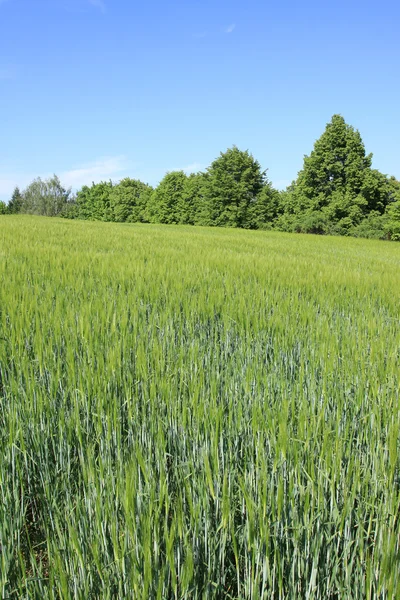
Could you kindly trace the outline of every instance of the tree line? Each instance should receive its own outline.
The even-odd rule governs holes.
[[[372,167],[372,154],[367,155],[359,132],[345,122],[341,115],[334,115],[309,156],[305,156],[303,167],[294,182],[284,191],[274,189],[265,171],[251,154],[234,146],[223,153],[203,172],[189,175],[182,171],[168,172],[155,189],[136,179],[126,178],[116,184],[110,181],[84,186],[74,195],[63,187],[57,176],[46,180],[36,179],[22,192],[16,188],[8,205],[0,202],[0,213],[23,213],[91,220],[235,227],[250,229],[273,229],[290,232],[313,233],[400,240],[400,183],[396,178],[387,176]]]

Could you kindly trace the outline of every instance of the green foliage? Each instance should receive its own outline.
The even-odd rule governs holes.
[[[371,155],[366,156],[364,146],[359,133],[346,123],[341,115],[333,115],[331,122],[327,124],[325,131],[317,141],[311,154],[304,159],[304,166],[298,177],[295,187],[295,192],[302,209],[308,209],[317,210],[327,205],[333,193],[337,192],[355,197],[360,193],[364,178],[364,174],[371,166]]]
[[[9,211],[7,206],[5,202],[1,201],[0,202],[0,215],[8,214]]]
[[[363,182],[361,187],[360,194],[365,200],[366,211],[369,212],[373,211],[382,214],[384,213],[386,207],[391,200],[393,192],[393,186],[388,178],[377,170],[373,169],[368,169],[364,174]]]
[[[77,193],[76,201],[78,214],[80,219],[88,220],[113,221],[114,217],[110,201],[110,197],[113,186],[112,181],[108,182],[103,182],[96,184],[93,183],[91,187],[85,186]]]
[[[15,187],[10,201],[8,205],[8,210],[10,214],[16,214],[20,212],[21,212],[22,207],[23,203],[23,197],[18,187]]]
[[[358,131],[346,124],[342,116],[335,114],[322,135],[316,142],[312,153],[304,158],[304,166],[290,192],[291,198],[285,207],[290,215],[295,215],[294,219],[289,217],[288,221],[297,223],[297,227],[302,231],[311,232],[323,232],[330,231],[342,234],[346,234],[359,224],[372,211],[382,215],[390,199],[391,191],[389,181],[386,177],[376,170],[371,169],[372,155],[366,155],[364,145]]]
[[[40,177],[34,180],[24,191],[22,195],[22,205],[19,212],[45,216],[58,216],[62,212],[70,194],[70,190],[64,189],[58,177],[56,175],[46,180],[42,180]]]
[[[110,207],[115,221],[120,222],[147,222],[147,206],[152,190],[152,188],[138,180],[126,178],[112,188],[109,199],[110,203]]]
[[[357,237],[361,237],[375,239],[388,239],[387,224],[387,219],[386,215],[382,215],[377,211],[372,211],[355,227],[350,230],[350,235]]]
[[[390,202],[386,208],[385,217],[386,215],[385,229],[388,239],[395,241],[400,241],[400,182],[393,177],[389,178],[390,194]]]
[[[47,181],[35,180],[22,195],[16,187],[8,211],[58,216],[74,219],[126,222],[142,222],[230,227],[253,229],[276,229],[280,231],[362,237],[396,240],[400,239],[398,204],[400,200],[400,182],[371,168],[372,154],[367,155],[360,134],[339,115],[334,115],[321,136],[316,142],[310,155],[304,157],[304,165],[297,178],[285,191],[279,192],[272,187],[258,161],[247,151],[241,151],[235,145],[219,156],[204,173],[186,175],[184,171],[168,172],[155,189],[138,180],[126,178],[116,185],[109,181],[83,187],[70,202],[70,191],[63,190],[57,177]]]
[[[167,173],[156,189],[153,192],[150,198],[148,207],[149,219],[151,223],[178,224],[182,224],[189,223],[192,217],[193,208],[190,202],[190,197],[186,194],[188,178],[186,174],[182,171],[175,171]]]
[[[193,225],[202,225],[207,223],[207,207],[204,198],[204,189],[206,184],[207,176],[205,173],[199,172],[200,173],[190,174],[186,182],[185,190],[186,206],[188,207],[187,212],[187,223]]]
[[[272,187],[272,186],[269,182],[265,181],[263,187],[254,200],[249,205],[247,213],[247,218],[245,223],[247,228],[256,229],[271,229],[276,220],[282,211],[280,203],[280,193]]]
[[[266,174],[261,169],[260,165],[248,151],[241,151],[234,145],[215,160],[207,170],[207,177],[204,187],[204,202],[207,209],[207,216],[205,224],[214,226],[237,227],[248,227],[259,215],[252,216],[252,207],[266,183]]]
[[[385,223],[385,230],[387,234],[388,238],[394,241],[400,241],[400,200],[391,203],[388,207],[385,214],[386,214],[387,219]]]
[[[15,600],[110,600],[121,599],[154,600],[394,600],[400,598],[399,321],[400,245],[346,238],[305,236],[253,231],[55,220],[20,215],[3,218],[0,227],[0,598]]]
[[[78,206],[76,200],[76,195],[71,195],[65,205],[62,211],[59,216],[63,218],[72,219],[79,219],[79,211]]]

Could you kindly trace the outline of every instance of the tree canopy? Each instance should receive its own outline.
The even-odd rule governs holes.
[[[152,188],[136,179],[125,178],[117,185],[111,188],[109,196],[110,210],[113,216],[113,220],[120,222],[145,222],[148,220],[147,213],[147,207]]]
[[[318,233],[336,233],[347,234],[373,211],[382,215],[391,199],[391,186],[387,177],[372,168],[372,154],[367,154],[359,132],[345,122],[341,115],[334,115],[321,136],[316,142],[310,156],[305,156],[303,168],[284,199],[284,212],[279,225],[294,230]]]
[[[93,183],[91,187],[85,186],[79,191],[76,198],[77,212],[78,218],[89,220],[111,221],[114,220],[112,210],[110,204],[110,197],[113,186],[112,182],[103,182],[96,184]]]
[[[149,199],[149,218],[151,222],[169,224],[183,224],[188,222],[188,215],[190,208],[188,205],[186,196],[187,176],[183,171],[174,171],[166,174]]]
[[[234,227],[249,227],[251,216],[252,206],[257,200],[266,183],[266,172],[262,170],[260,165],[248,151],[242,151],[234,146],[215,159],[207,170],[207,177],[204,187],[204,203],[206,207],[207,220],[205,224],[210,225]]]
[[[188,175],[182,170],[167,173],[155,189],[139,180],[128,177],[117,183],[103,182],[81,187],[74,198],[69,190],[64,189],[56,176],[46,180],[36,179],[22,192],[16,187],[7,208],[0,205],[0,211],[12,213],[24,212],[51,216],[121,222],[144,222],[267,229],[274,228],[283,231],[356,236],[400,240],[400,183],[396,178],[387,176],[372,167],[372,154],[367,154],[360,133],[345,121],[341,115],[335,113],[309,154],[305,156],[303,166],[294,182],[284,191],[275,190],[267,177],[266,172],[249,151],[233,146],[220,154],[205,171]]]

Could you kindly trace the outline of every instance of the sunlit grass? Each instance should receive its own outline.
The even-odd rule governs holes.
[[[400,597],[399,498],[400,246],[352,239],[172,226],[123,225],[0,216],[0,593],[3,598],[271,599],[392,599]]]

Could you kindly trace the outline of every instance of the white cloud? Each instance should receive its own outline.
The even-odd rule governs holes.
[[[229,26],[225,28],[225,33],[229,34],[233,32],[236,27],[236,24],[230,24]]]
[[[93,6],[97,8],[104,14],[105,14],[106,10],[106,4],[105,4],[104,0],[89,0],[89,3]]]
[[[126,160],[124,156],[118,156],[116,157],[110,157],[98,160],[64,172],[60,174],[60,179],[64,186],[76,189],[81,187],[84,185],[90,185],[94,182],[105,181],[116,178],[120,178],[122,173],[126,172]]]
[[[75,191],[85,185],[91,186],[92,182],[97,183],[101,181],[118,180],[127,175],[128,169],[132,169],[136,165],[129,165],[124,156],[108,157],[91,162],[61,173],[57,173],[63,186],[67,188],[72,187]],[[51,177],[53,173],[36,174],[22,173],[0,173],[0,200],[8,200],[16,186],[23,190],[31,182],[39,176],[44,179]]]

